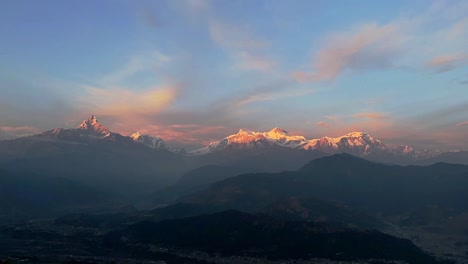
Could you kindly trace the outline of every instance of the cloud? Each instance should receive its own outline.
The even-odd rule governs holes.
[[[186,1],[187,5],[192,12],[200,12],[208,10],[210,8],[210,4],[208,0],[188,0]]]
[[[209,29],[210,35],[213,41],[218,44],[225,48],[232,48],[242,50],[249,50],[262,49],[267,47],[271,44],[267,41],[256,38],[254,36],[248,29],[228,24],[224,22],[212,20],[209,24]]]
[[[357,113],[353,115],[354,117],[358,118],[375,119],[381,119],[386,118],[389,116],[385,113],[377,112],[360,112],[362,113]]]
[[[175,125],[162,126],[154,125],[149,126],[141,130],[140,132],[147,134],[158,136],[162,138],[166,141],[175,142],[185,144],[206,144],[211,142],[211,140],[202,140],[208,135],[217,134],[221,133],[225,135],[226,131],[226,126],[208,126],[204,125],[192,124],[187,125],[183,124],[179,125],[175,124]]]
[[[341,117],[332,115],[326,115],[325,118],[329,120],[336,121],[342,120],[341,119]]]
[[[17,127],[7,126],[0,126],[0,140],[3,139],[12,139],[20,137],[29,136],[38,133],[40,130],[34,127],[28,126],[21,126]]]
[[[323,81],[332,80],[342,73],[346,70],[358,71],[359,70],[381,68],[387,68],[393,66],[395,57],[401,47],[403,40],[403,36],[400,28],[398,24],[393,24],[379,25],[375,23],[369,23],[353,29],[349,32],[344,32],[332,35],[318,51],[314,57],[314,62],[312,66],[313,71],[299,71],[293,72],[293,76],[299,81],[304,82]]]
[[[456,68],[461,67],[468,65],[468,54],[464,53],[458,53],[460,54],[455,54],[439,56],[433,58],[425,64],[429,67],[435,68],[438,73],[443,72],[451,70]]]
[[[257,102],[268,101],[273,101],[290,97],[296,97],[306,95],[315,92],[314,90],[308,89],[300,89],[302,90],[287,91],[269,92],[261,93],[257,93],[251,94],[235,102],[235,105],[240,106],[250,104]]]
[[[277,62],[265,57],[265,56],[258,55],[254,55],[249,52],[243,51],[244,52],[239,52],[237,55],[237,67],[244,70],[253,70],[266,72],[269,71],[274,68],[277,63]]]
[[[85,87],[86,95],[81,99],[81,103],[90,107],[100,114],[111,116],[131,116],[138,115],[155,114],[167,108],[175,99],[178,93],[178,86],[158,87],[152,88],[140,92],[121,88],[107,89],[87,86],[89,87]]]
[[[0,129],[1,130],[12,133],[33,133],[37,132],[37,128],[36,128],[29,126],[12,127],[10,126],[1,126]]]
[[[138,10],[137,15],[146,25],[152,28],[160,28],[163,24],[163,23],[160,17],[154,12],[146,8],[140,8],[142,9]]]
[[[209,30],[211,38],[214,42],[224,49],[224,50],[229,56],[233,58],[236,68],[243,70],[249,70],[266,72],[274,68],[277,64],[277,62],[265,55],[266,50],[271,44],[270,42],[257,37],[252,33],[250,29],[212,19],[209,23]]]
[[[101,85],[108,86],[115,86],[137,74],[143,72],[151,73],[153,76],[155,70],[172,61],[172,58],[158,51],[153,51],[149,52],[146,52],[143,54],[131,56],[126,64],[118,69],[103,76],[99,78],[96,82]]]
[[[318,127],[327,128],[329,127],[329,124],[325,122],[321,121],[319,122],[316,123],[316,124]]]
[[[437,1],[425,10],[402,17],[398,17],[385,24],[371,23],[356,25],[345,31],[330,33],[325,40],[313,54],[312,60],[306,66],[292,72],[291,76],[300,82],[330,81],[347,72],[355,72],[393,68],[394,69],[420,69],[422,65],[436,68],[437,72],[440,72],[467,65],[466,44],[468,40],[468,19],[466,15],[468,5],[466,1]],[[453,55],[446,55],[447,51],[453,52]]]
[[[468,126],[468,121],[464,121],[466,122],[461,122],[456,124],[457,127],[461,127]]]

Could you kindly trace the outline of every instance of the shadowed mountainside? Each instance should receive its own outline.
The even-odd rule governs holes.
[[[361,231],[336,228],[312,222],[296,221],[284,221],[261,215],[253,215],[232,210],[214,214],[157,222],[142,222],[130,226],[124,230],[111,233],[105,238],[104,244],[108,247],[127,250],[129,245],[137,243],[149,243],[164,246],[171,246],[187,250],[191,249],[200,250],[212,253],[218,252],[224,255],[249,255],[280,259],[314,258],[312,257],[347,260],[366,259],[373,258],[378,259],[403,260],[409,263],[436,263],[435,259],[427,255],[408,240],[396,238],[376,231]]]

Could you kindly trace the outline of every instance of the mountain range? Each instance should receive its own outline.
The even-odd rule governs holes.
[[[169,146],[162,138],[138,133],[126,136],[111,131],[100,123],[95,116],[91,116],[73,129],[57,128],[35,135],[9,140],[0,141],[0,169],[14,173],[36,172],[53,177],[67,178],[89,186],[103,188],[107,191],[130,195],[153,192],[175,183],[183,175],[191,170],[205,166],[219,166],[237,173],[268,172],[279,172],[287,170],[296,170],[311,160],[339,153],[346,153],[387,164],[431,164],[441,161],[452,163],[468,164],[467,151],[443,153],[437,150],[417,150],[409,146],[389,147],[379,140],[363,132],[352,132],[340,137],[325,137],[318,139],[310,139],[297,135],[290,135],[285,129],[275,128],[267,132],[259,132],[242,130],[219,141],[197,150],[187,152],[183,149]],[[219,174],[214,176],[218,179],[223,179]]]
[[[285,130],[277,127],[267,132],[259,132],[240,129],[237,134],[230,135],[219,141],[213,142],[202,148],[191,151],[187,151],[182,148],[170,146],[160,137],[143,134],[136,132],[129,136],[125,136],[111,131],[98,122],[97,118],[93,115],[84,121],[75,129],[58,128],[20,139],[27,139],[56,140],[79,143],[89,143],[97,141],[115,142],[122,144],[138,143],[152,149],[165,150],[182,156],[193,157],[206,156],[215,153],[225,152],[229,150],[234,151],[266,149],[275,147],[311,151],[319,151],[326,154],[346,153],[375,160],[407,164],[427,159],[433,159],[442,154],[441,150],[433,149],[416,149],[410,146],[404,145],[389,147],[379,140],[364,132],[353,132],[337,137],[324,137],[316,139],[308,139],[300,135],[291,135]],[[457,156],[456,152],[449,155]]]
[[[267,132],[241,131],[198,150],[188,152],[182,149],[172,147],[161,138],[137,133],[127,136],[110,131],[92,115],[76,128],[68,129],[59,128],[23,138],[0,141],[0,211],[0,223],[21,223],[16,227],[0,228],[0,255],[27,248],[32,239],[58,256],[69,253],[68,247],[56,252],[56,242],[67,246],[73,238],[74,247],[91,251],[77,255],[98,254],[133,258],[135,254],[156,259],[193,257],[200,251],[207,255],[206,263],[219,262],[220,254],[258,258],[288,259],[319,258],[355,261],[367,260],[359,263],[401,263],[393,260],[409,263],[428,263],[437,261],[417,247],[428,249],[427,245],[445,246],[450,250],[430,252],[445,254],[457,246],[456,257],[461,259],[468,246],[464,247],[468,230],[466,226],[468,165],[448,163],[468,163],[465,152],[440,153],[436,151],[416,150],[408,146],[391,147],[365,133],[353,132],[337,138],[306,139],[277,127]],[[56,217],[68,213],[73,214],[42,222],[30,219]],[[450,235],[445,242],[430,237]]]

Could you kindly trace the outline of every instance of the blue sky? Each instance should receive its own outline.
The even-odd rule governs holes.
[[[312,138],[324,136],[338,136],[351,131],[364,131],[389,144],[407,144],[424,147],[468,148],[468,3],[464,1],[251,1],[203,0],[143,1],[100,0],[60,1],[5,0],[0,5],[0,137],[20,136],[58,127],[72,127],[91,114],[97,115],[102,123],[115,131],[128,134],[138,131],[158,136],[170,141],[188,145],[203,144],[236,132],[240,128],[264,131],[279,126],[293,133]]]

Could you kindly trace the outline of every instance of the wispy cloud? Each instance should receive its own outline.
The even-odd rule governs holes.
[[[212,126],[193,124],[186,125],[184,124],[180,125],[174,124],[176,125],[161,126],[155,125],[151,125],[139,131],[142,133],[158,136],[162,138],[166,141],[171,141],[184,144],[206,144],[212,141],[206,138],[214,134],[222,134],[226,133],[226,126]]]
[[[439,56],[433,58],[429,61],[427,62],[427,66],[436,69],[437,72],[443,72],[448,71],[454,69],[458,67],[462,67],[468,65],[468,53],[458,53],[460,54],[455,54]]]
[[[251,94],[239,100],[235,101],[235,105],[240,106],[250,104],[257,102],[268,101],[274,101],[280,99],[284,99],[290,97],[296,97],[310,94],[316,91],[309,89],[299,89],[301,90],[284,91],[257,93]]]
[[[271,44],[269,41],[255,36],[251,29],[237,25],[227,23],[218,19],[211,19],[209,22],[209,32],[212,40],[224,50],[234,61],[236,67],[242,70],[249,70],[265,72],[274,68],[278,63],[266,55],[266,50]]]
[[[362,113],[357,113],[353,115],[354,117],[358,118],[375,119],[381,119],[389,117],[387,113],[377,112],[360,112]]]
[[[206,11],[211,8],[209,7],[211,6],[210,3],[212,1],[206,0],[186,0],[187,5],[189,9],[193,12],[201,12]]]
[[[126,80],[130,78],[136,74],[143,72],[150,73],[153,75],[156,70],[166,64],[170,63],[172,59],[171,57],[158,51],[153,51],[149,52],[145,52],[144,54],[135,55],[129,58],[128,62],[124,65],[117,69],[100,77],[96,82],[101,85],[110,86],[118,86],[121,82]]]
[[[464,121],[466,122],[461,122],[456,124],[457,127],[461,127],[468,126],[468,121]]]
[[[398,24],[392,24],[380,25],[375,23],[371,23],[357,27],[348,32],[333,34],[323,46],[315,55],[312,67],[312,71],[297,71],[292,74],[298,81],[307,82],[332,80],[342,73],[346,70],[350,70],[354,71],[366,69],[385,68],[393,65],[393,61],[403,41],[403,37]]]
[[[7,132],[22,133],[33,133],[37,132],[37,128],[29,126],[12,127],[10,126],[1,126],[0,129]]]
[[[85,96],[81,99],[82,103],[90,106],[99,113],[112,116],[127,116],[149,114],[154,114],[160,112],[171,104],[175,99],[178,93],[178,87],[156,87],[140,92],[122,88],[108,89],[93,87],[85,87],[86,92]]]
[[[267,41],[259,38],[254,37],[254,35],[249,29],[236,26],[223,22],[219,20],[211,20],[209,24],[209,31],[212,39],[218,44],[225,48],[233,48],[241,50],[249,50],[262,49],[267,47],[271,44]]]
[[[336,121],[341,119],[341,117],[332,115],[326,115],[325,118],[329,120]]]
[[[240,52],[236,55],[237,63],[237,67],[244,70],[253,70],[266,72],[269,71],[274,68],[277,63],[277,62],[266,57],[261,55],[254,55],[249,52],[245,51],[241,52]]]
[[[7,126],[0,126],[0,140],[3,139],[10,139],[27,136],[35,134],[39,132],[40,132],[40,130],[34,127],[28,126],[21,126],[17,127]]]
[[[316,126],[324,128],[328,128],[329,126],[329,124],[325,122],[321,121],[320,121],[316,123]]]
[[[385,24],[371,23],[353,26],[348,30],[328,34],[325,41],[314,54],[312,61],[300,70],[293,71],[292,75],[297,81],[304,82],[330,81],[347,72],[356,72],[391,68],[402,69],[421,69],[422,64],[435,69],[437,73],[468,65],[466,43],[468,39],[468,19],[465,14],[468,7],[467,1],[437,1],[427,9],[415,14],[397,18]],[[447,50],[453,54],[447,55]]]

